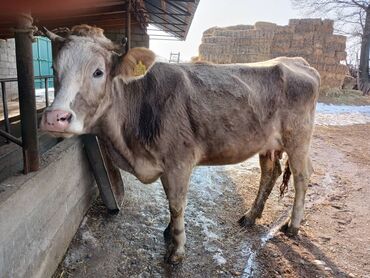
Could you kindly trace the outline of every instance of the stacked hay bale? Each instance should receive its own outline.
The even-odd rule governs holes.
[[[262,61],[270,58],[270,49],[273,40],[275,24],[271,24],[271,30],[263,30],[250,25],[240,25],[223,28],[216,27],[209,29],[203,33],[202,43],[199,48],[200,58],[215,63],[242,63]]]
[[[244,63],[261,61],[281,56],[299,56],[303,57],[314,67],[320,72],[322,79],[322,85],[328,87],[341,87],[345,76],[348,71],[347,67],[340,63],[346,59],[345,46],[346,48],[346,36],[333,35],[333,26],[334,22],[332,20],[310,19],[291,19],[288,26],[279,26],[272,23],[262,22],[258,22],[254,25],[240,25],[222,28],[216,27],[206,30],[203,34],[202,43],[199,48],[199,59],[217,63]]]

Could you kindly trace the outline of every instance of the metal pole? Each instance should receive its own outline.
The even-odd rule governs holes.
[[[20,146],[22,146],[22,141],[14,136],[0,129],[0,136],[1,136],[16,144]]]
[[[45,81],[45,104],[47,108],[49,105],[48,89],[48,79],[46,76]]]
[[[6,90],[5,82],[1,82],[2,98],[3,106],[3,110],[5,126],[5,131],[8,133],[10,133],[10,125],[8,111],[7,99]],[[6,143],[9,143],[9,141],[10,140],[6,139]]]
[[[23,15],[18,18],[17,28],[15,31],[15,37],[16,57],[18,81],[19,100],[21,123],[21,129],[23,149],[24,171],[25,174],[39,169],[39,155],[37,129],[37,114],[35,97],[34,78],[32,48],[32,25],[33,21],[31,15]]]
[[[128,6],[126,16],[126,35],[127,39],[126,48],[126,54],[130,48],[131,50],[131,11],[132,9],[131,0],[128,1]]]

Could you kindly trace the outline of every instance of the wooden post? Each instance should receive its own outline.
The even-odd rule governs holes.
[[[18,83],[19,101],[21,124],[22,145],[23,149],[24,171],[25,174],[39,169],[39,154],[37,128],[37,115],[35,95],[34,80],[32,45],[32,25],[33,21],[31,15],[23,15],[18,17],[17,27],[15,30],[15,39],[16,59]]]
[[[126,54],[130,48],[131,50],[131,13],[132,7],[131,0],[128,1],[128,6],[126,16],[126,35],[127,39],[126,48]]]

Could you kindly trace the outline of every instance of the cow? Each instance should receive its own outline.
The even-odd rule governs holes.
[[[65,38],[46,30],[46,35],[58,46],[59,51],[53,65],[59,86],[52,106],[46,108],[40,123],[41,129],[56,136],[65,137],[83,134],[96,134],[108,151],[109,158],[120,168],[132,174],[143,183],[148,184],[160,178],[169,203],[170,221],[164,232],[165,238],[169,240],[167,256],[168,262],[174,264],[181,262],[185,253],[185,234],[184,217],[189,181],[193,168],[199,165],[222,165],[238,163],[258,154],[260,162],[261,174],[258,194],[251,208],[240,218],[239,223],[246,227],[252,226],[261,215],[266,201],[277,179],[282,173],[279,159],[283,152],[287,154],[294,183],[295,195],[291,216],[282,228],[289,235],[296,235],[304,214],[304,199],[312,169],[309,152],[314,123],[314,117],[321,76],[302,58],[292,58],[282,57],[260,63],[220,65],[208,63],[184,63],[174,64],[155,62],[155,53],[145,48],[134,48],[121,55],[118,46],[104,36],[102,29],[85,25],[74,27]],[[145,67],[145,71],[137,75],[136,68],[139,64]]]

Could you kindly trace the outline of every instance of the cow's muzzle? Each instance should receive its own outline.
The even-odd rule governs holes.
[[[40,129],[44,131],[55,132],[65,132],[70,125],[72,118],[72,113],[61,110],[51,110],[49,111],[45,111],[42,118],[41,122]]]

